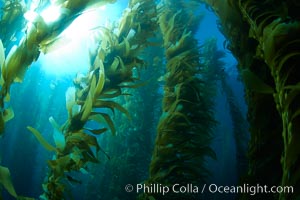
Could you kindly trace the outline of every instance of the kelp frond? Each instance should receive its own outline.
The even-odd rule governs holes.
[[[151,31],[145,31],[139,27],[146,24],[150,27],[154,27],[156,16],[155,10],[146,10],[147,6],[156,4],[146,1],[142,3],[131,1],[130,3],[131,9],[127,10],[121,21],[118,34],[104,27],[99,27],[95,40],[99,44],[96,53],[90,52],[90,69],[87,75],[77,74],[73,82],[75,86],[68,89],[66,95],[66,105],[69,116],[67,122],[61,127],[54,126],[58,133],[57,138],[63,135],[65,144],[60,147],[51,147],[43,140],[38,131],[31,128],[30,129],[47,149],[57,149],[55,158],[47,162],[51,169],[46,181],[43,183],[44,194],[42,195],[44,199],[64,199],[65,186],[63,181],[67,178],[64,172],[79,171],[86,168],[87,162],[98,163],[97,152],[102,151],[109,159],[109,157],[99,145],[97,141],[97,136],[110,129],[112,134],[116,135],[116,128],[111,116],[117,110],[124,114],[131,120],[129,112],[127,109],[115,101],[115,98],[124,95],[128,95],[121,90],[126,87],[136,87],[141,86],[145,83],[135,83],[139,78],[136,74],[144,66],[144,61],[138,57],[141,52],[147,43],[148,36],[152,35]],[[98,128],[91,128],[85,125],[89,121],[93,121],[101,126]],[[140,12],[146,13],[147,17],[138,15]],[[153,18],[151,22],[148,21],[149,17]],[[139,20],[132,20],[132,17]],[[134,37],[129,35],[134,33]]]
[[[163,111],[157,129],[157,133],[154,150],[150,167],[150,176],[146,183],[160,183],[166,185],[171,185],[175,183],[191,183],[204,184],[209,175],[209,173],[205,166],[205,156],[216,158],[216,156],[209,145],[212,135],[212,128],[215,123],[211,114],[212,105],[210,97],[204,87],[203,80],[199,78],[199,62],[200,54],[197,42],[193,37],[192,25],[185,22],[194,20],[186,19],[186,16],[193,17],[190,15],[186,15],[186,10],[176,7],[177,2],[171,1],[164,1],[159,9],[159,23],[164,42],[164,47],[166,51],[166,70],[163,103],[162,107]],[[184,199],[193,196],[184,195],[180,198]],[[159,194],[155,194],[154,198],[162,198]],[[172,8],[167,6],[172,4]],[[185,4],[181,0],[180,3]]]
[[[13,185],[12,180],[9,169],[5,167],[0,165],[0,183],[10,195],[16,199],[25,200],[34,200],[34,198],[25,197],[17,195],[17,194]],[[0,195],[1,200],[2,199],[2,195]]]
[[[49,144],[43,137],[39,131],[38,131],[32,127],[28,126],[27,129],[32,132],[37,139],[46,150],[51,151],[56,151],[56,148]]]

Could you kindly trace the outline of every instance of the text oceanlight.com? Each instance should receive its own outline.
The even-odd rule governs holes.
[[[198,194],[198,193],[202,194],[207,192],[211,193],[228,194],[241,194],[246,193],[252,195],[261,194],[266,193],[264,194],[273,193],[293,193],[295,189],[291,186],[272,186],[262,185],[258,184],[254,185],[245,184],[237,186],[228,186],[213,184],[205,184],[201,186],[190,184],[183,185],[179,184],[175,184],[170,186],[159,184],[138,184],[135,186],[128,184],[125,187],[125,191],[128,192],[144,193],[153,194],[160,194],[164,195],[170,193],[183,193]]]

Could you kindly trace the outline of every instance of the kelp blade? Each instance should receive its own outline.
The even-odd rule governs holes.
[[[270,86],[265,83],[258,77],[252,72],[248,69],[244,69],[246,70],[242,70],[241,74],[243,78],[243,80],[245,84],[248,89],[259,93],[269,94],[273,94],[274,93],[274,89]]]
[[[9,170],[8,168],[1,166],[0,167],[0,182],[3,186],[9,193],[11,195],[16,198],[17,198],[17,195],[13,185],[12,182]]]
[[[8,108],[4,110],[3,117],[4,121],[6,122],[14,118],[14,112],[12,108]]]
[[[2,68],[5,61],[5,56],[4,47],[2,42],[0,38],[0,67]]]
[[[37,139],[44,148],[49,151],[56,151],[56,148],[49,144],[43,137],[40,132],[33,128],[34,127],[27,126],[27,129],[32,132]]]

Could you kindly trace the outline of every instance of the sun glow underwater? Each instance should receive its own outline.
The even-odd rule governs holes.
[[[60,76],[58,77],[69,75],[74,76],[77,72],[84,73],[88,71],[90,63],[89,52],[94,51],[97,47],[94,37],[96,33],[95,30],[99,27],[105,27],[111,24],[111,22],[117,21],[121,9],[121,6],[117,4],[109,4],[111,5],[106,5],[84,11],[58,36],[53,43],[49,44],[41,54],[37,62],[44,72],[49,75]],[[58,8],[54,6],[50,6],[40,13],[47,24],[56,21],[62,13],[68,11],[62,11]],[[25,13],[25,17],[29,22],[34,16],[33,11],[29,11]]]

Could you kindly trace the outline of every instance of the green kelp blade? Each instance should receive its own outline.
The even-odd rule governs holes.
[[[298,84],[292,85],[288,85],[284,86],[284,89],[289,90],[287,89],[292,90],[296,90],[300,91],[300,82],[296,83]]]
[[[65,138],[64,134],[63,134],[61,129],[57,122],[56,122],[52,116],[49,119],[49,121],[54,129],[53,132],[53,137],[55,144],[58,149],[62,150],[64,149],[66,145]]]
[[[101,93],[104,87],[105,81],[104,65],[102,61],[103,60],[99,60],[99,76],[97,84],[95,89],[94,98],[96,99]]]
[[[28,197],[18,196],[17,200],[36,200],[33,198]]]
[[[65,137],[63,134],[63,133],[56,129],[54,129],[53,133],[53,137],[55,144],[58,149],[63,150],[65,147],[66,146]]]
[[[241,74],[243,78],[244,83],[247,89],[251,90],[255,92],[266,94],[272,94],[274,93],[274,89],[270,86],[266,84],[258,77],[252,72],[248,69],[245,69],[241,71]]]
[[[17,198],[17,196],[16,192],[12,183],[11,176],[8,168],[1,166],[0,167],[0,182],[3,186],[8,192],[11,195],[16,198]]]
[[[113,63],[111,65],[111,67],[110,67],[113,72],[117,71],[117,69],[119,65],[120,61],[119,61],[118,57],[115,57]]]
[[[90,116],[89,115],[89,120],[92,120],[100,124],[105,124],[106,122],[103,117],[99,116],[101,114],[95,113],[97,112],[92,112]]]
[[[81,121],[86,121],[88,118],[92,110],[93,106],[93,99],[95,91],[96,85],[96,79],[94,75],[93,75],[90,88],[87,98],[84,103],[83,107],[82,108],[83,112],[81,117]]]
[[[5,128],[5,122],[2,114],[1,112],[0,119],[0,135],[3,135]]]
[[[299,134],[293,134],[289,142],[289,144],[287,148],[286,149],[286,154],[287,156],[285,162],[286,160],[286,167],[289,168],[294,165],[295,165],[299,157],[300,153],[300,145],[299,147],[298,142],[300,138]]]
[[[124,107],[117,103],[113,101],[108,101],[98,100],[94,103],[94,107],[99,108],[110,108],[112,110],[116,109],[125,114],[130,121],[131,119],[131,117],[129,113]]]
[[[285,90],[289,90],[288,93],[286,93],[284,100],[285,104],[284,102],[283,109],[284,111],[288,109],[288,108],[291,104],[294,100],[295,101],[296,98],[299,94],[300,92],[299,88],[300,90],[300,81],[299,83],[295,85],[291,85],[285,86],[284,87]]]
[[[3,118],[5,122],[6,122],[14,118],[14,112],[12,108],[11,107],[6,109],[5,109],[3,113]]]
[[[96,137],[92,135],[90,135],[84,132],[80,131],[80,132],[73,133],[72,135],[68,136],[67,141],[72,144],[84,143],[88,145],[88,146],[92,146],[96,147],[97,152],[98,152],[100,148]],[[79,147],[78,145],[77,147]]]
[[[89,119],[97,122],[101,124],[102,123],[104,123],[108,125],[113,135],[117,134],[116,133],[116,129],[112,120],[108,114],[104,113],[96,112],[92,112],[89,118]]]
[[[124,38],[125,48],[125,57],[127,57],[129,55],[130,51],[130,44],[127,38]]]
[[[99,98],[112,98],[120,96],[122,93],[121,88],[112,88],[114,89],[109,89],[102,92],[99,96]]]
[[[85,130],[87,130],[92,133],[96,135],[99,135],[107,131],[109,129],[105,128],[96,129],[86,128],[84,127]]]
[[[47,161],[49,166],[53,171],[56,177],[60,176],[64,176],[63,175],[65,171],[70,171],[71,169],[70,170],[71,164],[70,166],[71,159],[70,154],[57,158],[56,160],[49,160]]]
[[[56,151],[56,148],[54,147],[45,140],[39,131],[38,131],[32,127],[31,126],[27,126],[27,129],[32,132],[37,139],[44,148],[49,151]]]
[[[62,131],[62,129],[59,125],[55,120],[52,115],[51,117],[50,115],[49,120],[49,121],[53,128],[59,130],[57,131]]]
[[[1,70],[5,62],[5,53],[3,44],[1,38],[0,41],[0,64]]]
[[[4,133],[5,127],[5,123],[10,120],[14,118],[14,113],[12,108],[8,108],[4,110],[3,113],[0,113],[1,117],[0,115],[0,136]]]
[[[295,119],[296,117],[300,116],[300,109],[298,109],[292,116],[291,120]]]
[[[51,53],[60,49],[66,46],[67,45],[69,45],[72,41],[71,39],[65,36],[61,35],[57,37],[50,40],[46,40],[46,41],[41,43],[40,45],[40,49],[44,54]]]
[[[99,113],[100,115],[98,116],[102,116],[105,120],[109,127],[113,135],[117,134],[116,133],[116,130],[113,122],[109,115],[105,113]]]
[[[69,154],[71,159],[77,164],[75,165],[79,165],[82,157],[81,152],[81,151],[78,147],[74,146],[72,150],[72,153]]]

